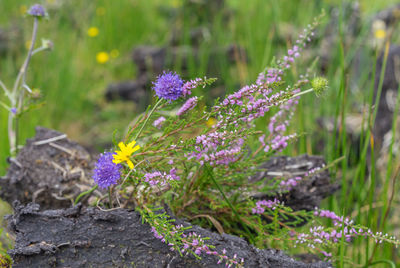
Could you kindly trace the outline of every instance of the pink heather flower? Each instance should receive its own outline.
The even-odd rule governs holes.
[[[277,205],[280,204],[279,200],[275,199],[273,200],[275,201],[267,200],[261,200],[256,202],[256,207],[254,208],[252,208],[252,213],[255,214],[263,214],[265,211],[265,207],[269,208],[273,210],[275,210]]]
[[[153,84],[153,89],[158,97],[161,98],[165,99],[170,101],[175,100],[182,96],[182,91],[183,81],[178,74],[177,74],[173,72],[165,72],[164,70],[163,74],[159,75],[156,80]]]
[[[162,116],[161,116],[153,122],[153,126],[159,129],[161,128],[163,123],[166,121],[166,118]]]
[[[169,175],[165,172],[156,171],[151,173],[146,173],[144,176],[144,181],[150,184],[151,185],[158,185],[163,186],[167,184],[169,184],[169,182],[176,180],[180,180],[180,177],[176,175],[176,170],[177,169],[173,168],[169,171]]]
[[[195,107],[196,106],[198,101],[198,97],[191,97],[186,101],[178,111],[177,114],[177,116],[180,116],[184,114]]]
[[[191,90],[198,87],[199,85],[204,84],[204,80],[200,78],[196,78],[196,79],[188,81],[183,85],[182,90],[183,96],[185,96],[185,97],[191,94]]]

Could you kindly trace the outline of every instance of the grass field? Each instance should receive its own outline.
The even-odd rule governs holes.
[[[391,201],[391,192],[399,192],[400,186],[392,183],[400,178],[396,173],[400,157],[387,153],[388,160],[383,167],[378,168],[379,154],[369,147],[373,141],[370,128],[364,128],[358,146],[363,150],[360,157],[354,154],[344,123],[337,123],[333,132],[319,129],[317,118],[332,118],[339,122],[357,110],[357,106],[372,105],[373,73],[376,54],[366,41],[370,39],[370,20],[377,11],[388,7],[397,1],[360,0],[361,22],[360,34],[347,42],[348,23],[342,1],[280,0],[254,0],[250,1],[228,0],[223,8],[214,12],[212,22],[209,26],[209,37],[199,48],[199,63],[189,65],[187,72],[191,78],[204,76],[217,77],[223,82],[226,93],[232,92],[256,79],[258,73],[268,65],[275,55],[282,55],[300,31],[325,9],[326,15],[317,34],[320,41],[330,20],[332,6],[338,9],[338,22],[332,26],[332,38],[325,75],[330,85],[330,90],[324,97],[306,96],[302,98],[291,127],[293,131],[302,134],[298,141],[287,148],[284,153],[293,156],[305,153],[323,155],[329,163],[343,156],[343,160],[331,169],[332,178],[341,183],[341,190],[324,202],[323,207],[350,216],[373,230],[400,236],[400,198],[395,195]],[[120,0],[116,1],[98,0],[65,1],[57,0],[42,1],[48,10],[51,19],[40,23],[39,37],[54,41],[54,51],[36,54],[32,60],[28,75],[29,85],[42,91],[44,106],[25,115],[20,122],[20,143],[34,135],[34,126],[41,125],[65,132],[72,139],[101,151],[103,145],[111,141],[114,128],[122,133],[127,125],[140,112],[134,103],[121,101],[105,102],[104,91],[109,83],[136,78],[136,70],[132,63],[131,54],[133,47],[142,44],[160,46],[168,43],[174,29],[182,29],[180,45],[190,45],[188,32],[192,26],[207,26],[207,22],[196,17],[193,11],[183,8],[183,0],[160,1]],[[32,19],[22,15],[33,2],[21,0],[0,0],[0,28],[12,29],[13,34],[11,48],[5,53],[0,55],[0,79],[7,85],[11,86],[26,52],[26,48],[31,32]],[[400,250],[386,244],[381,245],[375,250],[373,240],[357,239],[349,245],[340,247],[337,253],[338,260],[337,265],[347,267],[351,264],[358,267],[376,262],[376,267],[400,267]],[[233,43],[239,44],[247,51],[248,61],[231,65],[222,59],[214,67],[216,74],[206,72],[212,47],[225,47]],[[9,149],[7,137],[7,113],[3,108],[0,112],[0,175],[5,174]],[[293,76],[304,73],[323,50],[319,49],[321,42],[314,42],[293,70]],[[357,51],[370,49],[372,53],[366,53],[365,63],[355,76],[351,63]],[[98,52],[108,52],[109,60],[102,64],[95,59]],[[98,35],[92,37],[87,34],[91,27],[98,28]],[[365,116],[365,120],[376,111],[372,109]],[[366,158],[367,150],[371,152],[371,159]],[[320,70],[316,67],[313,73],[320,75]],[[319,141],[323,141],[324,147],[317,147]],[[394,33],[391,42],[399,38]],[[179,71],[181,67],[178,63],[174,70]],[[0,100],[6,99],[0,93]]]

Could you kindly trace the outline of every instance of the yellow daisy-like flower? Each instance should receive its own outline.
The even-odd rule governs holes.
[[[133,141],[125,145],[122,141],[118,145],[120,149],[120,151],[116,151],[116,155],[115,153],[113,157],[113,163],[118,164],[125,162],[127,163],[130,169],[132,169],[134,168],[134,164],[132,162],[129,157],[136,151],[140,149],[140,147],[141,146],[137,145],[135,147],[136,141]]]
[[[99,52],[98,54],[97,52],[96,58],[97,62],[101,64],[102,64],[106,63],[109,59],[109,54],[106,52]]]
[[[99,29],[96,27],[90,27],[87,32],[88,36],[92,37],[96,37],[99,33]]]

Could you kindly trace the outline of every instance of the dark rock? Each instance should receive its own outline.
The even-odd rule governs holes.
[[[400,73],[400,46],[391,46],[388,54],[385,71],[383,79],[382,90],[378,106],[378,110],[376,119],[374,129],[375,138],[380,142],[382,141],[384,136],[387,132],[391,130],[393,118],[393,114],[396,102],[399,87]],[[375,81],[375,85],[374,98],[376,98],[378,92],[379,82],[381,78],[381,71],[382,73],[384,54],[383,56],[383,52],[378,59],[376,68]]]
[[[137,212],[120,209],[107,212],[92,208],[74,208],[74,214],[70,210],[51,210],[40,212],[37,205],[31,204],[25,206],[15,205],[15,215],[8,217],[9,225],[16,235],[16,241],[15,248],[9,252],[13,259],[13,267],[225,267],[224,264],[217,265],[218,258],[203,254],[201,261],[191,256],[181,256],[172,250],[153,235],[150,228],[147,224],[142,224],[141,216]],[[244,258],[245,267],[286,267],[301,268],[332,267],[329,263],[319,262],[308,264],[293,260],[281,251],[273,250],[261,250],[254,247],[241,238],[229,235],[220,235],[196,226],[192,226],[191,230],[204,237],[210,237],[209,243],[215,246],[219,253],[225,248],[230,258],[236,253],[239,259]],[[187,225],[187,223],[177,221],[177,223]]]
[[[320,203],[323,199],[332,194],[339,189],[339,185],[331,182],[328,170],[322,170],[324,171],[317,172],[308,178],[302,180],[293,188],[287,193],[281,195],[277,193],[273,196],[268,196],[261,192],[252,194],[255,199],[270,199],[277,198],[288,206],[296,210],[312,210],[320,205]],[[325,166],[325,162],[323,158],[319,156],[313,156],[304,155],[296,157],[290,157],[282,156],[273,158],[261,165],[260,168],[267,170],[259,173],[251,178],[249,182],[254,182],[262,180],[264,184],[268,184],[278,177],[291,178],[299,176],[304,177],[306,172],[316,168],[322,168]]]
[[[400,4],[397,4],[389,8],[383,10],[377,13],[375,17],[373,19],[374,21],[379,20],[383,21],[388,26],[392,25],[399,21],[400,17]]]
[[[67,139],[65,134],[52,130],[41,127],[36,127],[36,137],[27,140],[26,144],[19,153],[16,159],[12,159],[6,176],[0,179],[0,195],[2,199],[10,203],[17,199],[25,204],[31,202],[36,202],[43,208],[62,208],[69,207],[76,196],[80,193],[91,188],[93,182],[91,178],[91,174],[94,164],[90,154],[83,147],[76,143]],[[59,137],[57,139],[47,143],[46,140]]]
[[[127,82],[122,82],[118,83],[110,84],[107,89],[105,95],[107,101],[110,101],[118,99],[129,100],[139,103],[149,98],[149,92],[145,90],[145,84],[141,83],[137,81],[125,81]]]
[[[167,50],[168,49],[164,47],[144,46],[140,46],[135,48],[132,54],[133,60],[138,70],[139,76],[146,73],[155,74],[159,74],[164,70]]]

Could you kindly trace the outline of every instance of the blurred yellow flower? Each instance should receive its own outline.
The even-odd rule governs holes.
[[[27,11],[27,6],[25,5],[21,5],[19,8],[20,13],[21,15],[25,15]]]
[[[122,141],[118,145],[120,149],[120,151],[116,151],[116,154],[114,154],[113,158],[113,163],[118,164],[124,162],[126,162],[131,170],[132,169],[134,168],[134,164],[132,162],[129,157],[136,151],[140,149],[140,147],[141,146],[137,145],[135,147],[136,141],[133,141],[125,145]]]
[[[102,64],[106,63],[109,59],[109,54],[106,52],[99,52],[98,54],[97,52],[96,58],[97,62],[101,64]]]
[[[211,117],[206,121],[206,125],[209,127],[211,127],[216,124],[217,120],[215,118]]]
[[[382,29],[378,29],[380,30],[376,30],[375,33],[375,37],[378,39],[382,39],[386,37],[386,31]]]
[[[31,44],[31,40],[29,40],[25,42],[25,47],[26,49],[30,49]]]
[[[181,1],[179,0],[173,0],[171,4],[173,6],[171,7],[177,8],[181,6]]]
[[[110,56],[113,58],[115,58],[119,56],[119,50],[115,49],[114,49],[110,51]]]
[[[87,34],[91,37],[94,37],[98,35],[99,33],[99,29],[96,27],[90,27],[88,30]]]
[[[96,13],[98,16],[102,16],[105,15],[106,11],[107,10],[103,7],[99,7],[96,9]]]

